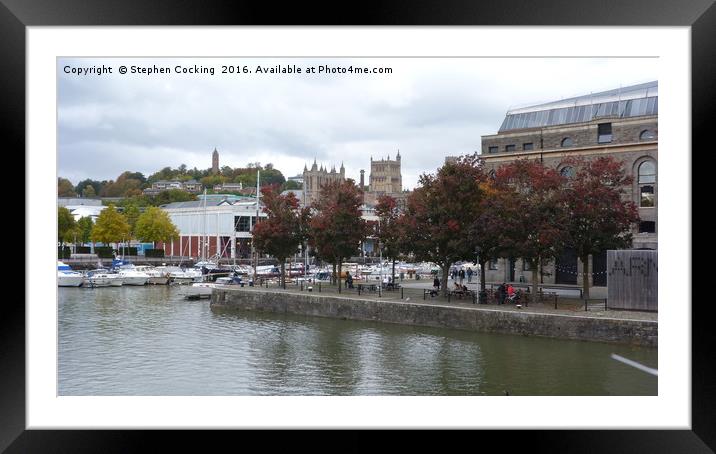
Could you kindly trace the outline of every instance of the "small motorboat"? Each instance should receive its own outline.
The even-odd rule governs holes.
[[[57,269],[58,287],[78,287],[82,285],[84,280],[84,276],[82,273],[72,270],[70,266],[59,261],[57,263]]]

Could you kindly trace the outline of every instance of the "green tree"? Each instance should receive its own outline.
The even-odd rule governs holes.
[[[95,197],[96,193],[94,187],[91,185],[86,185],[82,191],[83,198],[84,197]]]
[[[77,239],[82,243],[86,243],[91,241],[91,234],[92,228],[94,224],[90,216],[85,216],[87,217],[82,217],[77,221],[78,233]]]
[[[130,227],[125,217],[117,211],[114,205],[110,204],[107,208],[103,209],[98,217],[96,222],[92,229],[91,238],[92,242],[101,242],[105,244],[118,243],[128,238],[130,234]]]
[[[131,237],[134,237],[136,232],[135,227],[138,219],[141,213],[138,206],[132,203],[127,205],[124,211],[124,215],[130,227],[130,231],[129,232]]]
[[[77,195],[73,184],[68,180],[59,176],[58,181],[58,197],[76,197]]]
[[[293,180],[287,180],[283,185],[282,190],[298,190],[302,189],[302,185],[299,183]]]
[[[102,187],[102,182],[90,179],[86,179],[81,181],[76,185],[75,190],[76,194],[83,194],[84,197],[90,197],[84,193],[87,188],[87,186],[91,186],[93,188],[95,196],[101,193]]]
[[[64,246],[64,243],[73,241],[73,238],[76,233],[76,222],[70,211],[64,207],[58,207],[58,242],[60,242],[60,246]]]
[[[171,220],[167,212],[157,207],[148,207],[146,211],[139,216],[136,222],[135,230],[135,234],[138,239],[143,242],[150,242],[154,243],[158,241],[168,243],[178,238],[179,234],[178,230]]]

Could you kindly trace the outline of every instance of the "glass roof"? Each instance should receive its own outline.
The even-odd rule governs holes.
[[[606,91],[508,111],[499,132],[521,129],[583,122],[587,122],[602,117],[617,117],[622,118],[649,115],[658,115],[658,90],[657,81],[643,84]]]

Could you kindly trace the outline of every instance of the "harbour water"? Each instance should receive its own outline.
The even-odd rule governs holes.
[[[58,288],[58,387],[60,395],[481,395],[603,395],[658,395],[657,377],[611,359],[612,352],[656,369],[658,350],[593,342],[584,342],[311,317],[226,311],[209,308],[209,300],[185,300],[177,286],[122,287],[92,288]]]

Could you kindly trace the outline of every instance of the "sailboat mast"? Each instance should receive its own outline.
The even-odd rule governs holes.
[[[254,223],[254,229],[258,222],[259,218],[260,194],[260,170],[257,170],[257,175],[256,198],[256,217]],[[257,278],[258,256],[258,250],[254,246],[256,257],[255,255],[254,278],[255,283]]]

